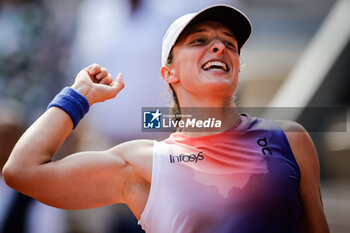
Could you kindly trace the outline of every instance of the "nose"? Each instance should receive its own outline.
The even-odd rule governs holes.
[[[213,53],[220,54],[224,53],[226,49],[225,45],[221,40],[215,39],[217,40],[214,40],[212,45],[211,50]]]

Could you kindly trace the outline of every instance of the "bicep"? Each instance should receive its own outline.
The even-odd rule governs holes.
[[[57,161],[47,163],[40,166],[27,178],[30,185],[30,195],[44,203],[55,207],[67,209],[78,209],[93,208],[117,202],[122,202],[122,193],[124,181],[130,176],[131,172],[130,167],[120,157],[106,151],[101,152],[82,152],[71,155]]]
[[[293,152],[301,171],[300,190],[300,194],[303,210],[302,222],[303,232],[321,232],[319,233],[329,232],[328,225],[324,213],[320,189],[320,170],[318,158],[316,150],[309,134],[305,130],[301,129],[297,131],[291,130],[286,132],[287,137]]]
[[[328,232],[327,229],[328,228],[326,220],[324,213],[322,200],[320,188],[320,171],[318,158],[317,153],[314,147],[310,137],[307,135],[305,135],[301,138],[304,138],[304,146],[300,147],[305,149],[303,151],[299,151],[299,159],[298,161],[300,165],[301,171],[300,191],[301,199],[303,206],[303,217],[302,221],[303,225],[303,232],[309,232],[307,233],[318,232]],[[301,152],[304,155],[300,155]]]

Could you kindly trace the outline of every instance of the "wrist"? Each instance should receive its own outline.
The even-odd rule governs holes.
[[[57,95],[56,96],[48,106],[48,108],[55,107],[59,108],[65,111],[70,117],[73,123],[73,130],[77,126],[79,122],[89,110],[89,105],[90,107],[88,100],[81,94],[77,91],[75,90],[71,87],[66,87]]]
[[[92,87],[91,87],[88,85],[83,85],[79,83],[75,83],[70,87],[81,95],[88,101],[90,107],[93,103],[92,99]]]

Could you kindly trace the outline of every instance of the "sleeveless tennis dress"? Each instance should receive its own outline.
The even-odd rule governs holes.
[[[292,233],[301,232],[300,227],[302,208],[299,191],[300,175],[300,170],[293,155],[286,137],[281,128],[273,120],[252,117],[247,114],[241,114],[237,123],[234,127],[227,131],[213,135],[198,137],[187,137],[178,132],[171,134],[169,138],[160,142],[154,141],[154,151],[151,188],[147,203],[138,224],[148,233],[278,233]]]

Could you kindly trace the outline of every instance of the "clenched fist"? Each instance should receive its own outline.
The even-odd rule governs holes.
[[[125,85],[123,81],[122,75],[120,72],[114,82],[112,75],[104,68],[97,64],[93,64],[81,70],[76,77],[74,84],[73,83],[72,88],[84,96],[89,102],[90,106],[95,103],[99,102],[103,102],[109,99],[113,98],[123,89]]]

